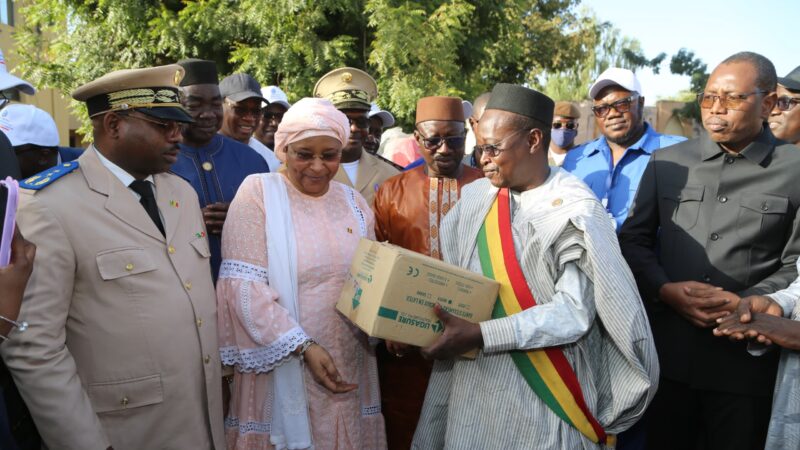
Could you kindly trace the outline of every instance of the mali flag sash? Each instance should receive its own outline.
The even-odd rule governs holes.
[[[614,436],[608,436],[588,408],[576,375],[561,349],[555,347],[526,351],[511,351],[511,357],[526,382],[542,401],[559,417],[595,443],[610,444]],[[501,318],[518,313],[526,309],[536,306],[536,302],[528,286],[517,258],[512,237],[510,209],[510,199],[508,189],[501,188],[479,232],[477,240],[480,260],[484,275],[500,283],[498,298],[492,314],[492,318]]]

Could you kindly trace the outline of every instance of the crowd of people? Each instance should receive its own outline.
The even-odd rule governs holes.
[[[720,62],[697,97],[705,133],[695,139],[661,134],[643,119],[645,100],[635,72],[613,67],[600,74],[587,92],[599,136],[588,142],[576,142],[581,109],[574,102],[557,102],[529,87],[501,83],[469,102],[457,97],[431,96],[418,99],[412,135],[404,134],[389,111],[381,110],[377,82],[363,70],[344,66],[326,74],[293,105],[278,86],[263,87],[245,72],[220,79],[215,62],[189,58],[170,65],[113,71],[74,90],[72,98],[85,103],[92,125],[92,144],[85,149],[59,147],[57,125],[45,111],[30,105],[5,103],[0,110],[0,176],[18,180],[20,188],[8,266],[0,268],[0,449],[591,449],[799,449],[800,443],[800,187],[793,181],[800,168],[800,67],[780,79],[765,56],[741,51]],[[501,287],[490,319],[476,324],[434,307],[445,332],[425,349],[368,336],[335,309],[360,239],[385,241],[497,280]],[[33,91],[31,84],[0,70],[0,88]],[[475,359],[460,356],[476,349]]]

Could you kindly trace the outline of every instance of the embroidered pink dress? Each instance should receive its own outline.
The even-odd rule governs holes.
[[[305,384],[314,450],[333,449],[383,449],[387,447],[381,410],[374,350],[365,335],[336,311],[335,307],[361,234],[374,240],[374,217],[366,202],[357,192],[333,180],[328,191],[322,197],[311,197],[300,192],[284,177],[295,235],[273,237],[277,239],[294,239],[296,243],[299,323],[277,302],[278,294],[269,284],[266,239],[265,212],[263,186],[259,175],[247,177],[241,186],[228,212],[222,242],[223,261],[217,286],[219,334],[223,364],[235,366],[231,404],[225,424],[228,449],[273,449],[269,436],[273,411],[273,369],[289,358],[298,358],[290,353],[310,336],[329,352],[344,380],[359,386],[356,390],[343,394],[333,394],[315,381],[308,369],[304,366]],[[280,210],[266,205],[268,213]]]

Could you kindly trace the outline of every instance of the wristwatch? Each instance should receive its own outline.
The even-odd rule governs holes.
[[[311,345],[318,344],[313,339],[309,338],[301,345],[299,353],[299,357],[304,360],[304,355],[305,353]]]

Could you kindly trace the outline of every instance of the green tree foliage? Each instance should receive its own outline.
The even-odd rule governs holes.
[[[710,75],[707,71],[707,64],[695,56],[694,52],[681,48],[679,52],[672,57],[670,63],[670,69],[673,74],[682,75],[687,75],[691,77],[690,86],[689,91],[683,91],[678,94],[678,98],[688,103],[682,108],[675,111],[675,115],[681,118],[690,118],[700,122],[701,118],[699,105],[696,101],[696,94],[703,91]]]
[[[635,70],[646,67],[658,74],[661,62],[666,58],[666,53],[661,53],[650,60],[645,56],[638,40],[625,36],[609,22],[600,22],[594,14],[586,13],[577,24],[578,28],[576,35],[580,37],[577,44],[580,53],[585,54],[584,58],[578,60],[576,64],[557,72],[548,72],[544,78],[544,92],[556,100],[576,101],[588,98],[588,90],[595,79],[605,70],[610,67],[620,67]]]
[[[248,72],[262,83],[280,85],[293,100],[310,95],[316,80],[328,71],[345,64],[364,69],[377,79],[380,91],[379,104],[393,112],[402,124],[412,123],[416,100],[425,95],[456,95],[471,99],[500,81],[537,86],[545,73],[568,73],[590,56],[594,59],[622,44],[633,52],[620,56],[631,64],[642,66],[637,46],[612,33],[609,26],[588,20],[576,11],[578,0],[513,0],[498,2],[489,0],[409,1],[401,0],[175,0],[29,0],[23,10],[24,23],[17,27],[17,58],[23,74],[40,87],[55,87],[68,94],[77,86],[112,70],[168,63],[189,57],[215,60],[222,75],[240,71]]]

